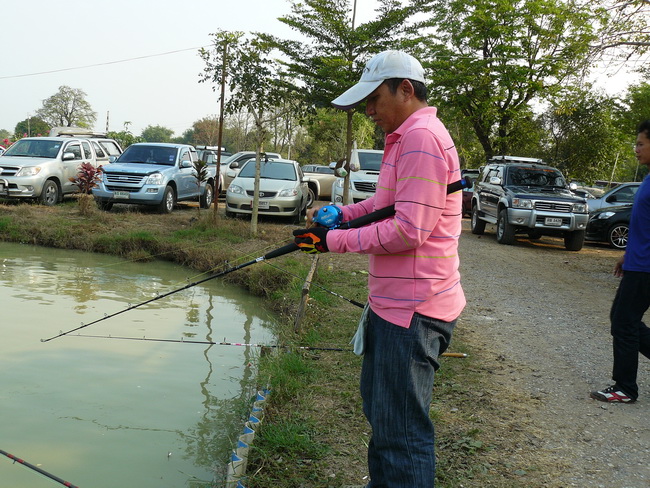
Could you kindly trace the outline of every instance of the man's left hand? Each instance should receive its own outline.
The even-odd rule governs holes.
[[[302,251],[310,254],[319,253],[325,253],[329,251],[326,240],[326,237],[329,230],[325,227],[313,227],[308,229],[302,229],[293,231],[293,235],[295,236],[295,242]]]

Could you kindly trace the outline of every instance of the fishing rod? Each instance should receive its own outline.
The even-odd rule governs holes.
[[[78,488],[77,486],[58,477],[38,467],[3,450],[0,450],[0,454],[1,454],[18,463],[49,478],[69,488]]]
[[[269,348],[285,349],[292,348],[301,350],[322,351],[353,352],[352,348],[334,347],[295,346],[285,346],[269,344],[247,343],[242,343],[226,342],[225,337],[223,342],[183,339],[166,339],[158,338],[136,337],[102,335],[74,334],[69,337],[76,337],[106,339],[111,339],[137,341],[172,343],[203,344],[210,345],[246,347]],[[445,352],[440,355],[444,357],[465,358],[469,356],[464,353],[459,353]]]
[[[281,247],[256,258],[207,277],[190,283],[182,287],[175,289],[163,294],[158,294],[154,297],[150,299],[134,305],[130,305],[124,309],[110,314],[106,314],[102,317],[86,324],[82,322],[80,326],[74,328],[45,339],[41,339],[41,342],[47,342],[65,335],[72,333],[129,311],[143,306],[171,295],[206,282],[226,275],[257,263],[285,255],[300,249],[294,241]],[[369,224],[389,217],[395,214],[394,204],[346,222],[336,224],[336,229],[350,229],[363,227]],[[472,181],[468,176],[462,179],[447,185],[447,194],[453,193],[467,187],[471,187]],[[320,209],[319,212],[326,209],[336,209],[336,206],[330,205]],[[325,213],[328,216],[334,213],[330,210],[329,214]]]

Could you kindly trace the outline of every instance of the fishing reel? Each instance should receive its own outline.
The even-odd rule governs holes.
[[[325,227],[331,230],[338,228],[341,224],[343,217],[343,213],[340,207],[331,204],[320,208],[313,217],[313,223],[320,226]]]

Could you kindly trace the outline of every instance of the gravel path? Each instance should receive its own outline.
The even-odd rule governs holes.
[[[581,252],[565,252],[562,240],[547,237],[534,241],[521,237],[512,247],[497,244],[493,226],[487,226],[485,236],[474,236],[469,231],[469,220],[463,220],[464,231],[460,246],[462,280],[469,301],[458,325],[467,331],[471,345],[491,363],[502,365],[494,375],[495,383],[503,387],[502,395],[513,389],[530,398],[529,422],[540,433],[524,448],[552,454],[558,460],[553,486],[645,488],[650,487],[650,362],[641,357],[639,375],[640,397],[635,405],[609,405],[589,399],[589,391],[609,384],[612,358],[608,314],[619,280],[612,275],[613,265],[621,254],[603,245],[587,243]]]

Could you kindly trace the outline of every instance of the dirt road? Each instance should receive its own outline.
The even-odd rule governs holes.
[[[548,482],[540,486],[538,479],[533,486],[646,488],[650,486],[650,362],[641,357],[639,375],[640,396],[637,404],[609,405],[589,399],[589,391],[609,384],[611,371],[611,343],[608,314],[619,280],[612,275],[612,269],[621,252],[612,250],[604,245],[588,244],[579,252],[565,252],[562,240],[547,237],[534,241],[521,237],[513,247],[497,244],[493,226],[488,226],[483,237],[469,233],[469,222],[466,218],[460,247],[462,279],[468,302],[459,322],[459,331],[485,365],[485,374],[491,374],[497,391],[485,393],[523,399],[521,407],[526,414],[526,442],[517,447],[520,454],[534,459],[538,455],[557,464],[546,475]]]

